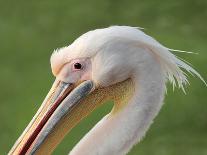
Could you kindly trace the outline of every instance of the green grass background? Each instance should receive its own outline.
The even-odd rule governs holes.
[[[0,0],[0,104],[0,154],[6,154],[33,116],[47,93],[54,79],[51,73],[50,68],[49,59],[52,52],[56,48],[68,45],[76,38],[83,33],[96,28],[106,27],[112,25],[127,25],[144,27],[146,32],[168,47],[176,49],[198,52],[198,55],[176,53],[181,57],[192,63],[195,67],[207,81],[207,0],[201,0],[132,0],[56,0]],[[201,81],[196,78],[189,77],[191,85],[187,87],[187,94],[182,93],[182,91],[177,89],[173,92],[170,84],[165,100],[165,104],[143,141],[134,147],[128,155],[207,155],[207,89]],[[56,155],[63,154],[67,154],[72,148],[91,128],[94,124],[110,111],[112,104],[106,104],[94,112],[77,126],[72,131],[57,148],[54,153]]]

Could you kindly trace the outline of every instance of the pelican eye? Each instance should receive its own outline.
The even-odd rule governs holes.
[[[82,65],[79,63],[75,63],[74,65],[74,69],[79,69],[77,70],[82,69]]]

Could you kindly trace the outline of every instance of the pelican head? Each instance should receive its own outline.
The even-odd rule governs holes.
[[[70,130],[95,109],[102,104],[110,100],[114,100],[114,106],[111,112],[102,119],[75,147],[70,153],[74,155],[91,155],[126,154],[131,148],[135,144],[142,138],[162,106],[165,90],[165,84],[168,79],[174,85],[177,83],[179,87],[183,88],[183,84],[187,82],[186,76],[181,69],[182,68],[196,75],[202,79],[197,72],[170,52],[171,50],[163,46],[155,40],[138,29],[127,26],[112,26],[112,27],[90,31],[84,34],[74,41],[71,45],[55,50],[50,58],[51,64],[52,72],[56,78],[54,84],[37,112],[31,121],[8,154],[50,154],[56,147]]]

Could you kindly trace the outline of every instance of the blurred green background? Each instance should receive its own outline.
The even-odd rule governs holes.
[[[198,52],[198,55],[177,53],[177,55],[191,62],[207,81],[207,0],[147,0],[143,1],[135,0],[87,0],[83,1],[79,0],[64,0],[60,1],[54,0],[0,0],[0,91],[0,154],[6,154],[19,136],[37,110],[48,91],[54,79],[50,70],[49,58],[53,50],[59,47],[68,45],[81,34],[90,30],[97,28],[107,27],[113,25],[127,25],[144,27],[146,32],[168,47],[176,49]],[[182,93],[182,91],[177,89],[173,92],[170,84],[165,100],[165,104],[143,141],[134,147],[128,155],[181,155],[185,154],[190,155],[207,155],[207,89],[199,79],[189,77],[191,85],[187,87],[187,94]],[[55,155],[62,154],[67,154],[73,147],[91,128],[94,124],[110,111],[113,103],[108,103],[94,112],[77,126],[72,131],[57,148],[54,153]]]

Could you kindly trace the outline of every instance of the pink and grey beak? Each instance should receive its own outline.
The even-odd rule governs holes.
[[[73,84],[71,83],[67,83],[60,81],[56,80],[53,85],[45,100],[36,114],[33,119],[20,137],[16,142],[8,154],[12,154],[10,155],[16,154],[20,155],[27,154],[31,155],[36,153],[36,152],[41,146],[50,134],[54,129],[60,120],[63,119],[66,114],[70,113],[73,108],[78,105],[80,101],[84,99],[94,88],[94,83],[90,80],[84,81],[78,85]]]

